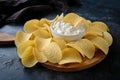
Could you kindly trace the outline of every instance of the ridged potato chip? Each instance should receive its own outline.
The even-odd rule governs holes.
[[[74,43],[68,43],[67,45],[74,48],[79,51],[82,55],[84,57],[85,56],[90,59],[94,57],[95,52],[95,48],[92,42],[86,39],[82,39]]]
[[[49,26],[49,23],[47,19],[45,18],[43,18],[39,21],[38,25],[41,27],[43,27],[43,24],[48,24]]]
[[[51,41],[51,38],[46,39],[42,38],[36,37],[34,41],[35,43],[35,56],[38,61],[38,62],[43,63],[47,61],[47,58],[42,51],[42,47],[43,49],[44,47],[49,45]]]
[[[83,18],[78,15],[74,13],[70,13],[68,14],[64,17],[63,18],[63,22],[67,23],[71,23],[72,26],[74,26],[78,24]]]
[[[97,38],[93,38],[89,41],[93,41],[92,42],[96,47],[102,51],[107,55],[109,48],[109,44],[108,43],[104,38],[100,37],[95,37]]]
[[[92,59],[94,57],[94,54],[95,54],[95,48],[92,42],[86,39],[81,39],[81,40],[79,40],[76,42],[76,45],[78,45],[78,48],[79,50],[78,50],[81,54],[85,55],[87,58]],[[80,49],[79,48],[80,48]]]
[[[37,62],[44,63],[47,61],[47,57],[45,56],[43,52],[36,48],[34,49],[35,51],[35,58],[39,61]]]
[[[35,47],[39,49],[40,50],[44,47],[49,45],[51,41],[51,38],[45,39],[37,37],[36,37],[34,41],[35,43]]]
[[[34,49],[32,46],[30,46],[27,48],[26,49],[23,54],[21,60],[22,60],[22,64],[26,67],[32,67],[38,62],[35,57],[34,54],[35,54]]]
[[[23,42],[29,40],[32,34],[26,33],[23,32],[19,30],[16,34],[15,43],[15,44],[17,47]]]
[[[50,26],[46,24],[43,24],[43,25],[48,32],[50,36],[52,36],[50,28]]]
[[[81,20],[80,19],[76,25],[75,23],[76,28],[78,26],[84,26],[86,30],[86,31],[90,28],[90,24],[92,23],[88,22],[89,21],[83,18]]]
[[[60,62],[59,63],[60,65],[70,63],[81,63],[82,62],[82,58],[78,51],[76,49],[72,48],[66,48],[62,50],[63,57],[62,58]]]
[[[95,27],[89,27],[89,28],[86,32],[84,36],[102,36],[103,34],[102,35],[103,32],[99,29]]]
[[[62,58],[62,52],[58,44],[54,42],[51,42],[48,46],[44,47],[41,51],[44,53],[47,58],[49,62],[54,63],[58,63]]]
[[[109,46],[111,46],[113,41],[113,39],[110,33],[106,32],[103,32],[103,36],[106,41],[108,42]]]
[[[91,27],[97,28],[101,30],[102,32],[107,31],[109,31],[109,28],[108,27],[105,23],[97,21],[95,23],[94,21],[91,25]]]
[[[28,40],[24,42],[19,45],[17,51],[19,57],[20,57],[21,59],[22,55],[26,49],[26,48],[30,46],[34,46],[34,42],[32,40]]]
[[[92,39],[99,36],[91,34],[89,35],[85,35],[84,38],[85,39],[91,40]]]
[[[64,49],[66,47],[66,43],[64,39],[58,38],[52,38],[53,41],[57,43],[60,47],[62,49]]]
[[[30,33],[38,29],[39,29],[39,23],[40,21],[36,19],[34,19],[27,21],[24,25],[24,31],[28,33]]]
[[[40,29],[37,30],[32,33],[35,37],[48,38],[51,36],[48,31]]]

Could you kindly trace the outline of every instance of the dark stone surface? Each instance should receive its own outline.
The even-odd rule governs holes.
[[[114,4],[112,9],[109,3],[108,6],[103,3],[104,2],[98,3],[97,4],[97,0],[93,0],[93,2],[89,0],[85,0],[87,1],[82,3],[82,7],[72,7],[73,11],[82,16],[93,21],[102,21],[106,23],[109,26],[111,34],[112,34],[114,41],[111,47],[110,48],[108,55],[102,62],[97,65],[93,67],[82,71],[66,73],[58,72],[46,69],[39,64],[32,68],[24,68],[22,65],[20,60],[17,55],[16,48],[14,45],[8,45],[10,46],[3,45],[1,46],[0,44],[0,80],[120,80],[120,41],[120,11],[118,6],[115,6],[119,3]],[[17,25],[9,24],[1,28],[0,27],[0,32],[4,32],[12,34],[15,34],[18,29],[22,29],[23,28],[22,24],[21,26]],[[54,18],[56,14],[62,14],[59,12],[53,12],[49,14],[44,17],[51,19]],[[94,4],[96,5],[92,6],[90,6]],[[105,3],[107,3],[106,1]]]

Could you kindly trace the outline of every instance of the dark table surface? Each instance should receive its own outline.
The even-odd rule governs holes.
[[[0,80],[120,80],[120,9],[118,6],[120,5],[118,0],[115,3],[115,0],[110,0],[112,1],[107,0],[103,2],[99,3],[97,3],[97,0],[89,1],[91,0],[87,0],[81,4],[83,4],[83,5],[79,7],[72,7],[73,11],[74,12],[84,17],[93,21],[102,21],[106,23],[110,29],[110,33],[112,34],[114,42],[110,48],[108,55],[102,62],[93,67],[82,71],[66,73],[49,70],[43,67],[39,64],[32,68],[24,68],[20,60],[17,55],[16,48],[14,45],[0,45]],[[4,32],[15,35],[16,31],[23,28],[23,25],[11,24],[6,24],[4,27],[0,28],[0,32]],[[54,18],[57,14],[61,14],[59,12],[55,11],[56,12],[51,12],[51,13],[45,16],[45,17],[49,19]],[[104,0],[100,0],[102,1]],[[108,1],[110,2],[107,2]]]

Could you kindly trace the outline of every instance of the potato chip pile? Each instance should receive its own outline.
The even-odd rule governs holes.
[[[109,34],[109,29],[105,23],[97,21],[93,22],[90,21],[74,13],[70,13],[63,17],[63,22],[68,23],[69,23],[74,26],[76,26],[83,23],[86,29],[84,36],[83,35],[82,39],[75,41],[69,41],[65,40],[62,38],[53,37],[51,33],[50,26],[52,23],[59,19],[60,16],[58,14],[53,20],[49,20],[45,18],[40,19],[42,20],[34,19],[30,20],[25,23],[24,26],[24,31],[20,31],[20,30],[17,32],[15,42],[17,49],[18,56],[22,59],[21,60],[22,64],[26,67],[32,67],[37,63],[42,63],[49,62],[54,64],[62,65],[70,63],[82,63],[84,58],[92,59],[96,53],[94,53],[98,50],[100,50],[106,55],[107,55],[109,50],[109,46],[111,46],[113,39],[110,33]]]

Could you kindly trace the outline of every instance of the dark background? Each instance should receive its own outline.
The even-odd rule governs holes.
[[[20,60],[17,55],[16,48],[15,46],[11,44],[7,45],[1,45],[0,43],[0,80],[120,80],[120,6],[120,0],[78,0],[80,3],[80,5],[74,3],[79,6],[75,6],[68,5],[70,6],[66,5],[68,4],[62,5],[62,8],[58,5],[55,5],[50,8],[44,16],[43,13],[39,16],[39,15],[36,16],[26,17],[27,19],[22,18],[20,17],[10,18],[15,13],[24,8],[20,8],[20,9],[16,11],[12,10],[14,11],[8,15],[4,11],[4,13],[0,11],[2,17],[0,19],[2,20],[1,22],[2,24],[1,25],[0,32],[4,32],[15,35],[17,31],[18,30],[23,28],[23,25],[25,20],[32,18],[37,18],[39,19],[43,17],[50,19],[54,18],[57,14],[61,14],[61,12],[67,13],[70,9],[70,11],[79,14],[79,15],[91,20],[92,21],[102,21],[106,23],[110,29],[110,33],[112,34],[114,42],[113,43],[106,58],[100,63],[93,67],[82,71],[75,72],[65,73],[49,70],[43,67],[39,64],[32,68],[24,68]],[[23,16],[27,14],[27,10],[24,14],[19,14]],[[44,12],[43,8],[40,7],[40,10]],[[0,9],[3,9],[3,6],[0,5]],[[49,4],[48,2],[47,6],[51,6],[50,2]],[[9,12],[9,8],[5,10]],[[22,0],[20,1],[24,1],[26,0]],[[39,9],[35,11],[35,12],[39,10]],[[23,19],[24,21],[20,21]],[[48,8],[44,9],[47,10]],[[63,8],[64,6],[64,9],[61,9]],[[61,0],[57,0],[59,1]]]

